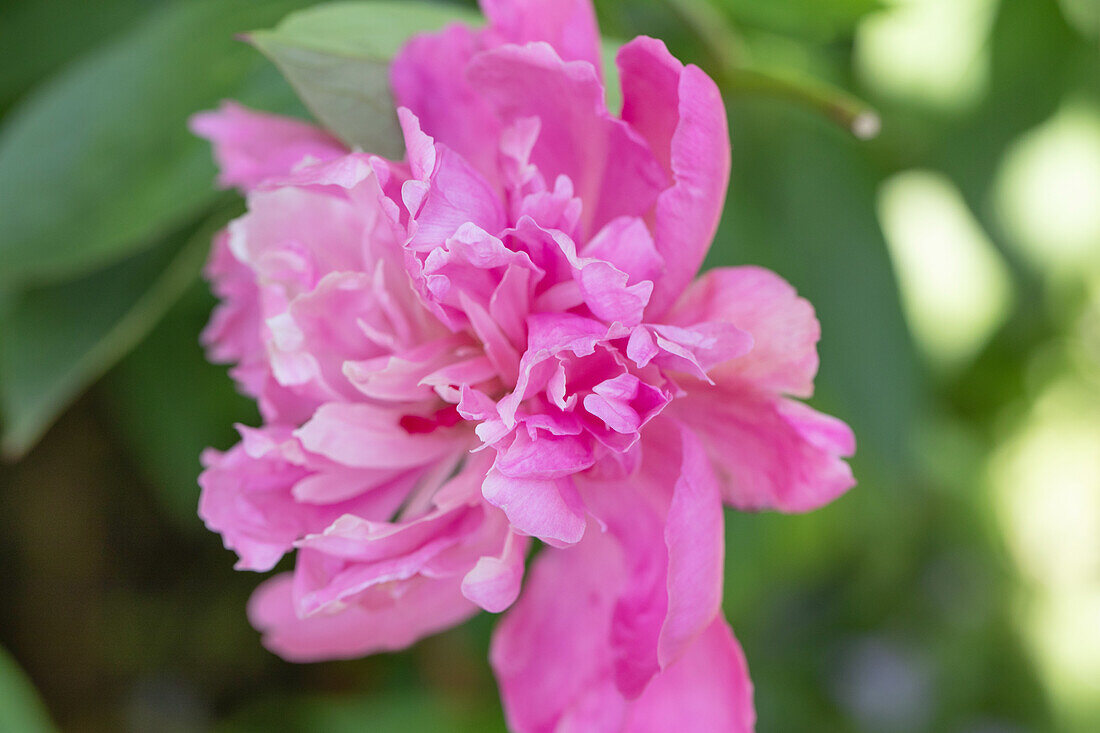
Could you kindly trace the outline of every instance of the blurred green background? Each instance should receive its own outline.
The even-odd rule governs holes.
[[[654,35],[722,81],[729,108],[735,162],[726,215],[707,264],[762,263],[787,277],[815,304],[824,328],[816,405],[851,422],[859,439],[856,489],[826,509],[804,516],[727,514],[726,611],[746,650],[756,684],[760,732],[1090,733],[1100,730],[1100,4],[1094,0],[595,0],[604,32],[613,38]],[[256,422],[254,407],[235,394],[223,368],[206,365],[196,341],[213,302],[198,274],[212,229],[241,206],[233,195],[214,191],[209,149],[183,127],[187,114],[229,96],[266,109],[304,114],[274,68],[232,34],[270,26],[306,0],[3,0],[0,16],[0,406],[5,425],[0,490],[0,731],[503,731],[486,652],[493,619],[486,616],[400,653],[358,661],[294,666],[265,652],[244,618],[244,603],[259,577],[232,571],[233,557],[195,516],[199,450],[232,444],[232,421]],[[844,93],[866,101],[881,114],[881,135],[863,142],[824,113],[856,105]]]

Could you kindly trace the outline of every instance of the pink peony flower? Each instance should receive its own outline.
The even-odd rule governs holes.
[[[404,162],[348,150],[320,129],[229,104],[193,118],[193,130],[212,141],[224,183],[244,190],[249,210],[216,239],[207,273],[222,301],[204,335],[211,359],[232,364],[240,389],[258,400],[264,422],[227,453],[205,452],[200,515],[239,556],[238,568],[265,571],[296,549],[296,568],[261,585],[248,610],[269,648],[289,660],[308,661],[398,649],[484,610],[507,612],[490,651],[509,724],[516,731],[750,731],[755,717],[745,659],[721,612],[724,549],[722,503],[748,510],[805,511],[829,502],[854,484],[845,457],[855,449],[849,428],[791,398],[811,395],[819,330],[812,308],[776,275],[756,267],[716,268],[695,279],[721,214],[730,166],[727,121],[717,86],[698,68],[679,64],[659,41],[638,37],[618,53],[624,103],[620,117],[607,112],[599,67],[598,34],[589,0],[482,0],[490,24],[482,31],[458,25],[413,39],[393,63],[392,79],[407,150]],[[531,537],[547,544],[522,583]]]

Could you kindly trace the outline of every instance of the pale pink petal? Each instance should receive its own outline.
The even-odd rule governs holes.
[[[199,479],[202,490],[198,513],[209,528],[221,534],[226,547],[238,552],[238,569],[268,571],[302,536],[321,531],[340,516],[349,512],[368,519],[381,519],[393,513],[416,481],[417,475],[357,471],[320,464],[310,467],[310,458],[296,448],[289,427],[270,427],[261,429],[241,428],[242,441],[226,453],[207,449],[202,456],[204,470]],[[305,485],[320,486],[332,481],[339,482],[340,491],[318,496]],[[303,501],[302,492],[310,495]]]
[[[730,144],[725,110],[718,88],[710,78],[695,66],[683,66],[669,54],[662,42],[642,37],[627,44],[620,50],[618,59],[624,92],[623,119],[645,138],[657,159],[665,163],[674,180],[673,186],[661,194],[656,205],[654,237],[657,249],[666,262],[665,276],[658,281],[647,312],[647,318],[656,320],[672,305],[695,275],[710,246],[723,209],[730,170]]]
[[[508,531],[504,546],[499,556],[482,556],[475,565],[463,578],[461,587],[464,595],[482,608],[493,613],[499,613],[511,606],[519,596],[524,570],[524,563],[528,541],[526,537]]]
[[[218,181],[223,187],[238,187],[246,192],[268,178],[285,174],[304,161],[331,159],[347,152],[343,144],[319,128],[296,119],[251,110],[232,102],[224,102],[218,110],[195,114],[190,121],[190,128],[196,134],[211,141],[220,171]]]
[[[735,381],[753,385],[759,389],[807,398],[813,393],[813,381],[818,365],[816,345],[820,335],[820,327],[811,305],[780,277],[763,268],[746,266],[717,268],[707,272],[690,286],[667,317],[669,323],[687,326],[707,322],[721,322],[731,324],[753,336],[753,346],[751,352],[708,370],[710,377],[719,384]]]
[[[215,236],[204,274],[211,283],[211,289],[220,300],[201,336],[209,360],[218,363],[232,363],[237,365],[232,372],[242,391],[252,397],[259,397],[270,372],[265,360],[266,354],[262,338],[263,315],[254,272],[246,265],[238,260],[228,246],[228,232],[224,229]]]
[[[295,432],[305,448],[350,467],[367,468],[405,468],[429,464],[463,447],[462,441],[443,430],[427,434],[410,434],[400,425],[403,414],[400,410],[383,408],[364,403],[327,403],[319,408],[312,419]]]
[[[299,548],[294,575],[294,598],[299,615],[334,612],[367,589],[420,575],[430,561],[476,531],[482,519],[482,511],[465,507],[454,511],[434,513],[419,521],[390,523],[364,522],[351,515],[342,516],[321,534],[308,536],[296,544]]]
[[[600,68],[600,43],[595,13],[591,0],[480,0],[480,4],[490,23],[488,37],[489,43],[506,43],[523,44],[534,41],[547,41],[565,61],[588,61],[596,70]]]
[[[400,650],[424,637],[444,630],[465,620],[477,612],[478,608],[461,594],[460,578],[428,579],[419,577],[372,589],[339,612],[299,618],[294,609],[291,575],[283,574],[270,579],[258,588],[249,602],[248,616],[253,625],[263,633],[265,646],[288,661],[307,662],[358,657],[377,652]]]
[[[703,440],[719,476],[725,501],[738,509],[747,510],[775,509],[786,512],[809,511],[828,503],[855,485],[851,470],[843,458],[854,453],[855,443],[851,431],[844,423],[791,400],[764,395],[750,390],[694,386],[687,396],[674,402],[668,410],[690,426]]]

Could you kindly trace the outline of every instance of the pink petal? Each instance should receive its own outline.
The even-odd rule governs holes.
[[[198,512],[209,528],[222,534],[225,545],[239,554],[238,569],[269,570],[302,536],[322,530],[343,514],[353,512],[365,518],[378,519],[389,516],[403,500],[417,477],[331,467],[306,465],[309,461],[292,440],[290,427],[268,427],[260,429],[241,429],[243,441],[225,453],[209,450],[203,453],[204,470],[199,479],[202,490]],[[326,482],[337,482],[340,490],[321,497],[304,485],[329,486]],[[310,495],[303,500],[302,491]]]
[[[666,262],[666,275],[657,284],[646,315],[651,320],[656,320],[670,307],[694,276],[709,249],[723,209],[730,170],[730,144],[725,110],[717,85],[696,66],[683,66],[669,54],[663,43],[643,36],[627,44],[620,50],[618,58],[624,94],[623,119],[647,141],[657,160],[661,160],[674,179],[674,185],[662,193],[657,201],[654,234],[657,249]]]
[[[430,464],[457,450],[462,450],[466,441],[459,436],[445,435],[446,431],[436,431],[430,434],[409,434],[400,425],[402,411],[382,408],[363,403],[326,403],[318,409],[312,419],[295,432],[305,448],[350,467],[365,468],[405,468]]]
[[[270,579],[258,588],[249,602],[248,616],[253,625],[263,633],[265,646],[288,661],[301,662],[354,658],[377,652],[403,649],[421,638],[439,632],[465,620],[477,612],[477,607],[463,596],[460,589],[460,578],[428,579],[419,577],[372,589],[340,612],[299,618],[294,609],[291,575],[283,574]]]
[[[461,587],[464,596],[489,612],[496,613],[502,612],[513,604],[519,596],[524,570],[524,563],[528,541],[526,537],[508,532],[504,546],[499,556],[482,556],[476,564],[463,578]]]
[[[440,245],[455,234],[462,225],[472,224],[489,233],[501,232],[505,222],[503,207],[497,194],[481,174],[457,152],[437,143],[422,131],[415,115],[409,109],[401,108],[399,115],[415,180],[406,181],[402,188],[402,198],[411,218],[409,247],[417,251],[426,251]]]
[[[622,733],[665,733],[669,731],[710,731],[726,733],[752,733],[755,728],[755,711],[753,703],[753,689],[744,655],[725,620],[719,617],[693,642],[680,659],[655,678],[642,695],[628,706],[621,729]]]
[[[531,159],[548,181],[564,174],[572,181],[576,194],[584,203],[582,230],[592,233],[616,217],[624,215],[643,215],[651,208],[658,194],[667,184],[667,177],[644,142],[625,124],[609,115],[604,105],[602,88],[594,67],[586,62],[564,62],[547,43],[536,43],[525,46],[503,46],[476,56],[469,66],[469,78],[492,104],[506,125],[523,118],[537,117],[541,125],[538,139],[531,153]]]
[[[724,536],[722,508],[718,485],[698,437],[688,429],[681,429],[682,449],[681,472],[673,491],[664,529],[664,538],[668,551],[668,575],[667,579],[668,607],[658,643],[658,658],[662,669],[666,669],[681,655],[720,612],[723,580]]]
[[[596,69],[600,69],[600,53],[599,36],[594,9],[590,0],[481,0],[482,9],[490,22],[489,37],[490,43],[504,43],[523,44],[534,41],[547,41],[565,61],[587,61]]]
[[[220,169],[218,181],[222,187],[236,186],[247,192],[269,177],[286,174],[305,160],[325,160],[345,154],[347,149],[337,140],[319,128],[295,119],[251,110],[232,102],[224,102],[218,110],[195,114],[190,121],[190,128],[195,134],[213,142],[214,155]]]
[[[664,260],[657,251],[651,234],[643,219],[623,216],[608,222],[584,247],[581,253],[583,257],[605,260],[619,270],[627,274],[631,284],[643,281],[657,281],[663,273],[665,268]]]
[[[584,439],[571,435],[542,435],[533,439],[527,431],[519,430],[511,444],[505,449],[498,449],[498,457],[495,465],[496,469],[506,476],[515,478],[548,479],[562,478],[584,470],[592,466],[595,460],[591,448]]]
[[[509,729],[521,733],[542,733],[556,730],[559,719],[572,707],[583,703],[586,695],[610,682],[612,659],[607,634],[622,572],[622,555],[616,543],[607,535],[593,530],[576,546],[563,550],[544,551],[533,564],[524,594],[495,629],[489,657],[499,685]],[[590,727],[587,731],[612,731],[617,729]],[[612,699],[619,696],[612,689]]]
[[[855,484],[849,465],[842,458],[852,455],[856,446],[851,431],[842,421],[819,413],[800,403],[739,388],[693,386],[687,396],[674,402],[668,410],[689,425],[702,439],[718,473],[725,501],[738,509],[747,510],[775,509],[786,512],[808,511],[829,503]]]
[[[585,533],[584,507],[571,478],[536,479],[509,477],[495,469],[488,473],[482,488],[485,500],[504,511],[515,530],[539,538],[551,545],[561,547],[578,542]]]
[[[438,33],[415,36],[392,61],[390,76],[398,107],[407,107],[419,120],[423,131],[468,160],[492,183],[497,184],[497,140],[500,124],[491,108],[466,79],[466,68],[471,58],[483,48],[482,33],[454,23]]]
[[[496,628],[489,656],[500,687],[509,729],[521,733],[641,733],[679,731],[751,733],[754,721],[752,690],[743,655],[723,618],[713,618],[675,662],[657,674],[636,699],[628,700],[616,689],[612,623],[626,576],[628,555],[610,534],[589,532],[579,544],[568,549],[543,552],[533,565],[524,594]]]
[[[734,382],[750,384],[758,389],[808,398],[813,392],[813,381],[818,365],[816,345],[820,335],[820,327],[810,303],[798,296],[793,287],[769,270],[751,266],[717,268],[707,272],[690,286],[667,317],[667,322],[686,326],[707,322],[728,323],[752,335],[753,345],[751,352],[708,370],[711,378],[720,384]]]

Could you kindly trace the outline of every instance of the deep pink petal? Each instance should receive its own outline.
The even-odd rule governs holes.
[[[610,684],[612,655],[608,640],[610,620],[622,574],[622,553],[613,538],[593,530],[575,547],[544,552],[536,560],[529,575],[524,594],[496,628],[489,656],[500,687],[509,729],[521,733],[542,733],[556,730],[559,719],[573,706],[583,705],[587,693]],[[616,729],[590,727],[592,731]]]
[[[688,429],[681,429],[682,449],[681,472],[673,490],[664,528],[664,538],[668,553],[668,573],[667,580],[668,608],[658,643],[658,658],[662,669],[668,668],[693,642],[720,612],[723,580],[724,540],[722,505],[718,485],[698,437]]]
[[[622,726],[618,729],[624,733],[665,733],[669,731],[710,731],[726,733],[752,733],[755,729],[755,711],[753,703],[753,689],[744,655],[725,620],[719,617],[690,645],[679,660],[656,677],[641,696],[628,706]]]
[[[523,44],[534,41],[547,41],[565,61],[588,61],[596,70],[600,68],[600,42],[594,9],[590,0],[481,0],[480,4],[490,23],[488,38],[490,43],[504,43]]]
[[[562,174],[572,181],[576,194],[583,202],[582,229],[592,234],[614,218],[625,215],[643,215],[651,208],[659,192],[667,186],[667,178],[645,143],[623,122],[611,117],[604,106],[603,91],[594,67],[586,62],[565,62],[546,44],[537,43],[524,46],[502,46],[479,55],[470,63],[470,79],[492,104],[505,124],[511,124],[520,119],[534,117],[540,120],[539,136],[531,153],[531,160],[549,181]]]
[[[501,126],[492,109],[466,78],[466,67],[473,56],[484,48],[483,33],[454,23],[438,33],[415,36],[394,59],[390,69],[390,76],[398,106],[410,109],[416,116],[425,132],[469,161],[494,185],[498,184],[496,140]]]
[[[696,66],[683,66],[670,55],[662,42],[643,37],[626,44],[620,51],[618,58],[624,94],[623,119],[647,141],[657,160],[661,161],[673,178],[673,186],[661,194],[657,202],[654,235],[657,249],[666,262],[666,274],[657,284],[647,312],[647,318],[656,320],[672,305],[695,275],[710,246],[723,209],[730,170],[730,144],[725,110],[717,85]]]
[[[494,468],[486,477],[482,490],[486,500],[504,511],[512,525],[516,530],[543,540],[549,544],[559,547],[577,543],[585,533],[586,522],[583,505],[571,478],[536,479],[509,477]]]

